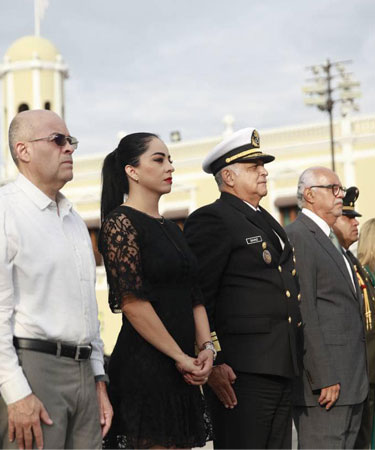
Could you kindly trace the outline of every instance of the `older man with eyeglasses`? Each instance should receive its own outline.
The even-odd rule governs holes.
[[[342,448],[353,448],[359,430],[364,402],[368,393],[368,384],[362,298],[352,263],[343,252],[332,230],[333,226],[342,213],[343,198],[345,191],[336,173],[324,167],[315,167],[305,170],[299,178],[297,194],[299,205],[302,210],[295,222],[285,228],[295,250],[296,262],[301,290],[301,310],[303,322],[304,346],[303,374],[295,384],[293,397],[294,411],[293,415],[298,434],[299,448],[305,449]]]
[[[79,142],[70,135],[65,123],[57,114],[42,109],[20,112],[11,123],[9,131],[9,143],[11,154],[20,172],[16,180],[0,189],[0,444],[0,448],[101,448],[102,437],[109,429],[112,417],[112,409],[107,396],[103,363],[103,346],[100,338],[95,293],[95,264],[87,228],[70,203],[59,191],[73,176],[73,153]]]

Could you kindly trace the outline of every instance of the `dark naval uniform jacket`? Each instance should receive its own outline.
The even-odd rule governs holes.
[[[268,212],[261,208],[261,212],[257,212],[239,198],[227,193],[222,193],[220,199],[195,211],[187,219],[184,230],[188,243],[198,259],[200,282],[210,323],[211,331],[216,331],[221,350],[218,354],[217,363],[227,363],[236,371],[251,373],[276,375],[291,378],[298,374],[299,368],[298,336],[301,331],[301,318],[299,308],[300,295],[292,248],[282,227]],[[270,227],[266,230],[265,219],[277,233],[285,244],[284,249],[275,244],[275,235]]]

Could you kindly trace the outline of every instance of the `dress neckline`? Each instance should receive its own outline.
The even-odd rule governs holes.
[[[157,217],[151,216],[151,215],[144,212],[135,208],[129,206],[125,204],[123,204],[120,206],[128,208],[137,212],[150,218],[155,220],[161,224],[164,224],[165,220],[164,216]]]

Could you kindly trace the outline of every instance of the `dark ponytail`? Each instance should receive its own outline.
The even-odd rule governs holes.
[[[124,169],[126,165],[138,166],[140,156],[147,150],[149,142],[154,138],[159,138],[156,134],[141,132],[127,135],[120,141],[117,148],[112,152],[108,154],[104,160],[102,170],[102,184],[101,207],[101,221],[103,222],[106,216],[114,209],[123,203],[124,199],[124,195],[129,193],[129,183]]]

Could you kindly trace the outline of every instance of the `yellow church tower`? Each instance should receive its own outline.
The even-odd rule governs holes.
[[[0,178],[3,182],[14,177],[16,169],[9,152],[7,134],[11,120],[19,112],[30,109],[51,109],[64,118],[64,81],[68,76],[68,68],[56,47],[48,40],[40,36],[36,34],[17,39],[8,49],[0,66],[0,79],[2,83],[2,90],[1,121],[2,125],[1,136],[2,164]]]

